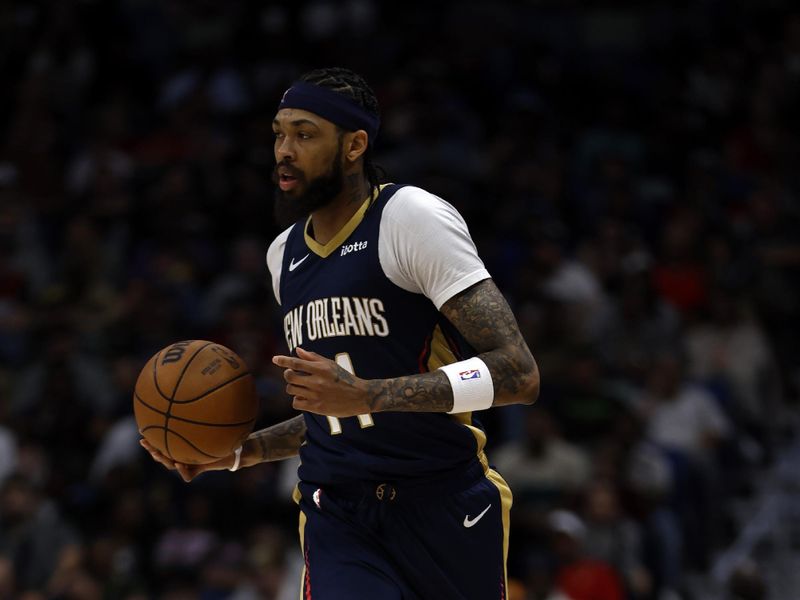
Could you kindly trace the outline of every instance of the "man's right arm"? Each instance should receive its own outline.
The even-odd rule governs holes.
[[[300,447],[305,440],[306,426],[302,414],[295,417],[261,430],[251,433],[243,444],[239,468],[253,466],[262,462],[281,460],[297,455]],[[176,470],[185,482],[189,482],[203,472],[230,469],[235,463],[235,453],[211,463],[196,465],[175,462],[166,456],[144,439],[140,439],[140,443],[151,455],[154,460],[171,470]]]
[[[299,453],[299,449],[305,439],[306,425],[302,414],[298,416],[261,430],[252,433],[244,442],[241,459],[241,466],[251,466],[263,462],[281,460],[295,456]]]

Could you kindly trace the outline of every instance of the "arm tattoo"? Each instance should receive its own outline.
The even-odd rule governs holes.
[[[538,371],[534,360],[520,332],[515,318],[503,296],[491,280],[487,279],[469,288],[442,305],[442,312],[479,354],[491,372],[495,394],[494,405],[500,405],[518,402],[532,403],[538,393]],[[390,411],[447,412],[453,408],[452,388],[446,375],[438,370],[433,372],[387,379],[367,380],[367,397],[371,412]]]
[[[368,400],[371,412],[384,411],[391,411],[446,412],[453,408],[453,395],[449,381],[444,373],[437,370],[429,373],[386,379],[368,380]]]
[[[306,432],[306,427],[303,415],[295,417],[272,426],[252,433],[246,441],[255,444],[256,449],[254,453],[259,457],[261,462],[281,460],[297,455],[300,447],[304,440]]]
[[[520,332],[515,318],[505,299],[492,280],[488,279],[474,285],[442,305],[442,312],[476,350],[491,372],[495,393],[495,404],[505,404],[507,399],[525,395],[527,401],[533,402],[538,392],[538,371],[532,355]]]

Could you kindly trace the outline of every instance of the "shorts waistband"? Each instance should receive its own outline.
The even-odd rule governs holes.
[[[477,460],[465,467],[457,469],[453,472],[434,479],[419,480],[383,481],[367,481],[338,485],[324,485],[318,486],[322,491],[344,498],[356,500],[371,500],[377,502],[404,502],[443,494],[459,492],[469,488],[485,475],[485,467]],[[305,485],[315,487],[314,484],[306,483]]]

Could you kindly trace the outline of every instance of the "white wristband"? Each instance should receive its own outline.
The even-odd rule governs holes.
[[[243,446],[239,446],[234,452],[235,457],[233,465],[227,470],[234,472],[238,470],[240,466],[242,450],[243,450]]]
[[[494,389],[491,374],[486,364],[478,356],[469,359],[444,366],[440,368],[447,376],[452,388],[454,400],[453,407],[449,414],[464,413],[488,408],[492,405],[494,398]]]

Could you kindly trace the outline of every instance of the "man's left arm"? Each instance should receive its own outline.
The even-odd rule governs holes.
[[[459,293],[443,305],[441,311],[475,350],[491,372],[494,389],[493,407],[517,403],[532,404],[538,398],[540,380],[538,367],[519,329],[516,319],[503,295],[491,279],[486,279]]]
[[[287,392],[294,397],[293,406],[297,409],[329,416],[345,417],[385,411],[448,412],[454,408],[453,389],[445,372],[441,370],[393,378],[364,380],[350,373],[334,362],[317,354],[297,348],[298,357],[276,356],[272,362],[284,368]],[[494,391],[492,407],[518,403],[531,404],[537,399],[539,388],[539,372],[534,359],[520,332],[515,318],[505,299],[491,279],[486,279],[464,290],[443,304],[441,311],[475,350],[490,372]]]

